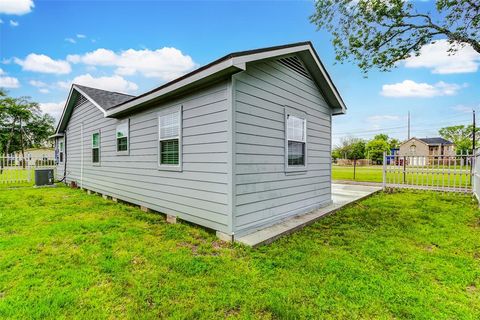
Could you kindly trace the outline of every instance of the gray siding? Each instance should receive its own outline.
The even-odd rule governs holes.
[[[228,82],[221,82],[173,101],[130,116],[130,155],[117,155],[115,137],[116,125],[124,119],[106,119],[95,106],[87,102],[75,108],[67,128],[67,182],[74,181],[85,188],[137,204],[211,228],[225,232],[230,232],[231,224],[229,205],[230,189],[228,185],[228,156],[229,152],[227,126],[230,102],[227,98],[229,87]],[[158,122],[157,113],[160,108],[183,105],[182,121],[183,125],[183,168],[182,172],[158,170]],[[101,131],[101,165],[91,164],[91,135],[97,130]],[[81,176],[82,150],[83,143],[83,180]]]
[[[234,230],[236,234],[247,233],[260,226],[268,225],[288,216],[307,212],[313,209],[329,204],[331,200],[331,163],[330,159],[331,139],[331,111],[314,82],[275,61],[275,60],[248,65],[246,71],[234,76],[233,85],[234,116],[236,129],[234,138],[235,142],[234,155],[235,159],[234,178]],[[284,110],[285,106],[299,110],[307,115],[307,171],[299,173],[285,173],[285,129]]]

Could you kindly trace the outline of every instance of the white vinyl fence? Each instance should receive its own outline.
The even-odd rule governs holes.
[[[479,202],[480,202],[480,148],[475,151],[474,161],[473,180],[473,193]]]
[[[55,169],[55,159],[51,158],[43,157],[19,157],[9,156],[7,157],[0,157],[0,184],[7,184],[30,183],[34,182],[35,173],[35,169],[40,169],[51,168]]]
[[[432,154],[427,156],[403,155],[388,155],[384,154],[383,171],[383,188],[403,188],[433,190],[451,192],[460,192],[469,193],[473,191],[472,187],[474,178],[475,158],[472,154],[466,153],[457,155]]]

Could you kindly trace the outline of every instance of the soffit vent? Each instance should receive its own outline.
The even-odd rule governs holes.
[[[313,80],[312,79],[309,73],[301,61],[297,56],[292,56],[284,58],[278,59],[278,62],[295,72],[311,80]]]
[[[86,102],[87,100],[88,99],[83,96],[84,95],[78,94],[77,98],[75,102],[74,107],[76,107]]]

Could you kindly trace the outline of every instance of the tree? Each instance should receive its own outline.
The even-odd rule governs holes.
[[[24,149],[30,147],[37,147],[45,145],[48,140],[48,136],[53,133],[53,126],[54,120],[50,115],[41,113],[38,103],[34,102],[28,97],[13,98],[7,95],[5,91],[0,91],[0,153],[8,154],[12,152],[21,150],[24,154]]]
[[[439,135],[445,139],[449,140],[455,145],[457,153],[462,153],[471,152],[473,147],[473,140],[472,142],[473,134],[473,125],[467,125],[469,126],[461,125],[452,126],[441,128],[439,131]],[[479,138],[478,135],[480,131],[480,128],[476,128],[476,142],[478,147]]]
[[[366,146],[366,151],[369,156],[370,159],[376,162],[383,162],[383,153],[389,151],[390,147],[390,146],[386,139],[381,139],[382,137],[379,139],[375,139],[375,138],[369,141]],[[388,135],[387,138],[388,140]]]
[[[374,66],[385,72],[395,66],[398,61],[403,60],[413,55],[418,55],[422,46],[440,38],[446,38],[450,44],[449,52],[453,54],[461,47],[468,45],[480,54],[480,3],[476,0],[436,0],[436,6],[437,16],[428,12],[420,11],[413,1],[399,0],[316,0],[315,7],[315,13],[309,18],[319,29],[324,28],[333,34],[332,40],[336,53],[336,60],[341,62],[354,59],[362,71],[366,72]]]
[[[364,158],[365,152],[365,141],[361,139],[355,138],[345,138],[341,140],[341,145],[336,147],[332,153],[332,156],[336,155],[340,158],[344,158],[352,160],[355,159],[360,159]]]

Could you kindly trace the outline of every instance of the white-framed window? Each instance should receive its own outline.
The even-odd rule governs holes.
[[[287,172],[296,171],[305,171],[307,166],[307,123],[306,114],[300,111],[290,108],[285,108],[285,167]]]
[[[173,107],[160,111],[158,115],[158,138],[159,142],[158,149],[159,155],[158,159],[159,163],[159,168],[170,170],[181,170],[182,160],[182,109],[180,105],[176,107]]]
[[[117,125],[116,130],[116,149],[118,154],[128,154],[129,150],[129,120],[127,120]]]
[[[97,131],[92,134],[92,163],[96,164],[100,163],[100,132]]]
[[[59,139],[58,145],[59,157],[59,162],[62,163],[64,162],[64,139]]]

